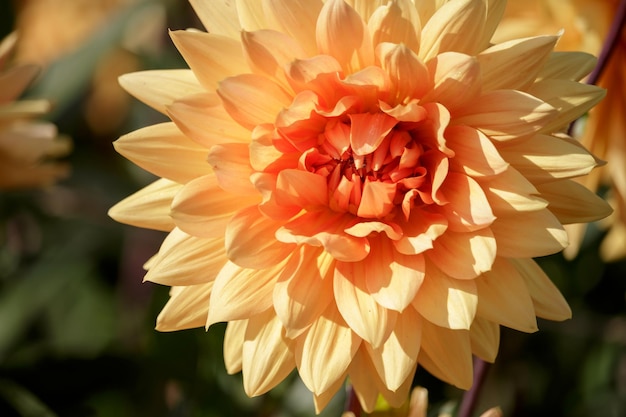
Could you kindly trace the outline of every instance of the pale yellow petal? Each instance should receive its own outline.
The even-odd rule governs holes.
[[[583,223],[596,221],[608,216],[613,211],[608,203],[597,195],[575,181],[569,180],[563,181],[557,181],[536,185],[542,196],[548,203],[548,208],[559,220],[562,224]]]
[[[229,0],[213,0],[209,1],[201,0],[189,0],[195,12],[208,32],[229,37],[233,39],[239,39],[241,28],[238,17],[235,1]]]
[[[213,285],[213,281],[202,284],[182,287],[174,287],[171,292],[170,298],[160,313],[157,318],[156,330],[166,332],[201,327],[206,323],[210,298]]]
[[[499,350],[500,334],[500,325],[481,317],[476,317],[470,329],[470,337],[472,350],[473,354],[486,361],[493,363],[495,360]]]
[[[533,332],[538,331],[533,303],[528,291],[524,280],[511,263],[506,258],[498,258],[491,269],[475,280],[479,301],[477,311],[477,315],[490,321],[524,332]]]
[[[405,103],[411,99],[418,99],[424,96],[427,91],[432,88],[427,67],[421,61],[413,51],[403,44],[398,45],[390,43],[382,43],[376,49],[376,54],[381,66],[389,76],[392,87],[391,95],[395,103]]]
[[[243,358],[242,359],[243,350],[244,336],[247,328],[248,320],[237,320],[228,322],[224,335],[223,352],[225,366],[228,373],[233,374],[242,370],[242,366]]]
[[[453,278],[462,279],[470,279],[474,278],[483,272],[489,270],[496,256],[496,249],[499,249],[499,243],[490,230],[487,228],[473,232],[459,233],[448,231],[434,241],[432,250],[426,252],[426,256],[440,269],[446,274]],[[449,262],[453,258],[456,262]]]
[[[283,335],[283,327],[281,322],[277,317],[273,309],[269,309],[265,312],[254,316],[249,319],[243,341],[242,362],[243,384],[246,394],[251,397],[257,396],[265,393],[284,380],[295,367],[294,355]]]
[[[246,31],[254,31],[269,28],[266,18],[262,1],[256,0],[233,0],[236,4],[239,19],[242,29]]]
[[[308,56],[312,56],[317,55],[317,48],[315,36],[315,31],[317,18],[323,6],[323,1],[319,0],[306,0],[302,1],[286,0],[265,0],[263,4],[268,22],[271,22],[271,27],[278,28],[283,32],[290,36],[298,42],[307,53]]]
[[[412,304],[415,309],[427,320],[441,327],[453,329],[469,329],[476,315],[478,300],[476,285],[473,280],[459,280],[451,278],[430,262],[426,265],[426,276]]]
[[[417,10],[413,2],[409,0],[394,1],[377,8],[368,20],[368,26],[374,46],[383,42],[390,42],[398,45],[402,44],[409,48],[416,53],[419,51],[419,44],[421,33],[421,24]]]
[[[142,102],[162,113],[166,114],[166,107],[175,101],[190,95],[201,93],[205,91],[191,70],[183,69],[176,69],[174,70],[155,70],[143,71],[125,74],[119,77],[119,83],[125,90]]]
[[[208,152],[206,148],[189,139],[178,129],[174,123],[168,122],[145,127],[125,135],[114,142],[115,149],[121,154],[142,168],[158,176],[182,183],[211,172],[211,167],[207,161]]]
[[[547,209],[537,211],[527,212],[520,212],[511,216],[501,216],[490,226],[497,243],[497,252],[499,256],[515,258],[529,258],[543,256],[559,252],[568,245],[568,239],[566,231],[556,217]]]
[[[504,160],[490,140],[483,134],[479,131],[465,126],[452,126],[447,128],[445,133],[446,141],[446,145],[455,152],[455,156],[451,161],[451,167],[472,177],[490,176],[502,173],[506,170],[509,164]]]
[[[299,373],[305,385],[313,392],[317,394],[324,393],[342,377],[350,364],[360,344],[361,340],[345,322],[333,304],[331,304],[323,315],[318,318],[308,329],[305,334],[301,335],[295,342],[295,357]]]
[[[219,185],[224,190],[234,193],[256,195],[257,192],[251,181],[251,176],[254,172],[250,164],[249,147],[246,143],[223,143],[225,144],[214,145],[208,153],[206,159],[208,163],[213,169]]]
[[[475,57],[455,52],[444,52],[434,57],[427,63],[427,67],[433,88],[422,98],[422,102],[436,102],[442,104],[453,113],[455,109],[465,106],[474,106],[473,102],[481,92],[480,67],[478,62]]]
[[[535,314],[539,317],[551,320],[560,321],[568,319],[572,317],[572,312],[567,302],[559,290],[541,268],[537,264],[533,259],[509,259],[511,264],[525,281],[528,291],[531,295],[535,310]]]
[[[118,222],[144,228],[166,231],[172,230],[175,226],[174,222],[170,215],[171,207],[171,203],[174,197],[181,189],[182,185],[166,179],[160,179],[119,202],[109,209],[108,215]]]
[[[207,175],[193,180],[186,184],[176,196],[172,202],[172,217],[177,226],[182,230],[192,235],[200,237],[223,237],[228,222],[233,215],[242,208],[260,203],[260,196],[235,194],[222,190],[219,185],[215,175]]]
[[[170,286],[183,286],[200,284],[213,281],[219,272],[228,260],[225,252],[223,239],[205,239],[189,235],[175,228],[166,238],[156,256],[151,260],[151,264],[144,280]]]
[[[537,80],[548,79],[565,79],[578,81],[591,72],[596,65],[597,61],[596,57],[590,54],[576,51],[557,51],[551,53],[550,57],[537,76]]]
[[[485,178],[477,178],[486,194],[490,205],[496,217],[510,215],[520,212],[541,210],[547,206],[547,202],[536,195],[540,193],[532,183],[531,183],[518,171],[514,168],[510,166],[503,172],[498,175]]]

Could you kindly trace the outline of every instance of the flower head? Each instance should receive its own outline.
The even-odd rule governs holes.
[[[446,2],[310,0],[221,1],[191,2],[209,32],[175,31],[170,35],[191,69],[126,74],[120,83],[136,97],[170,116],[173,122],[144,128],[118,139],[116,150],[162,178],[110,209],[111,216],[121,222],[170,232],[157,255],[148,264],[147,280],[171,286],[171,298],[159,316],[156,327],[164,332],[227,321],[224,355],[228,372],[243,371],[245,391],[254,396],[270,390],[295,368],[313,394],[319,411],[349,376],[364,410],[372,410],[379,393],[394,407],[406,400],[417,365],[455,385],[466,389],[472,384],[472,354],[493,362],[498,349],[500,324],[529,333],[536,330],[536,316],[559,320],[570,317],[569,306],[552,283],[531,258],[558,252],[568,244],[562,223],[594,220],[609,213],[605,203],[569,178],[587,174],[598,164],[595,158],[560,130],[603,98],[603,90],[577,82],[594,65],[593,57],[582,54],[551,54],[558,36],[542,36],[489,45],[504,5],[502,1],[454,0]]]
[[[67,175],[69,169],[66,164],[53,161],[49,159],[67,154],[70,149],[70,141],[66,138],[58,137],[56,126],[47,122],[31,120],[45,113],[51,108],[47,100],[17,100],[38,73],[38,67],[26,64],[19,65],[4,69],[18,37],[15,33],[5,38],[0,44],[0,189],[35,187],[46,186]]]

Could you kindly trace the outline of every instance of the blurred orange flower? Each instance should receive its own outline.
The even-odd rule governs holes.
[[[558,132],[602,99],[604,90],[578,82],[596,63],[588,54],[552,54],[558,36],[542,36],[489,45],[505,2],[478,0],[440,2],[312,0],[216,1],[190,1],[209,32],[175,31],[170,35],[191,69],[142,72],[123,76],[120,83],[137,98],[168,115],[174,121],[144,128],[119,138],[114,147],[125,157],[162,178],[114,206],[109,214],[119,222],[171,232],[148,266],[147,280],[171,286],[171,298],[159,316],[156,329],[168,331],[228,322],[223,349],[228,372],[243,371],[245,391],[252,396],[269,391],[295,368],[314,395],[317,411],[323,408],[348,376],[365,411],[372,411],[379,393],[394,407],[406,400],[418,364],[442,379],[464,389],[472,385],[472,354],[493,362],[499,346],[499,324],[528,332],[537,331],[536,316],[557,320],[569,319],[571,312],[561,294],[531,258],[558,252],[568,244],[562,224],[599,219],[611,212],[605,202],[569,178],[588,174],[598,161],[574,140]]]
[[[14,32],[0,43],[0,189],[39,187],[49,185],[68,175],[69,169],[67,164],[54,161],[53,158],[66,155],[71,149],[69,139],[58,136],[56,126],[50,123],[32,119],[46,113],[51,105],[45,100],[18,100],[19,97],[40,71],[37,66],[24,64],[5,68],[18,36]]]
[[[607,89],[606,98],[596,107],[590,111],[581,131],[578,135],[581,143],[599,158],[609,163],[604,167],[579,181],[595,192],[602,185],[611,186],[610,201],[616,211],[611,217],[609,232],[602,244],[600,252],[605,261],[611,261],[626,257],[626,152],[624,141],[626,134],[626,90],[624,84],[624,73],[626,66],[626,32],[622,29],[621,34],[604,71],[596,84]],[[522,36],[533,36],[543,33],[555,33],[564,28],[561,39],[556,46],[556,50],[567,51],[579,50],[596,55],[600,54],[612,22],[618,10],[620,0],[601,0],[597,1],[575,0],[509,0],[502,23],[495,35],[494,40],[501,41]],[[575,256],[579,249],[587,225],[579,224],[568,227],[571,237],[571,244],[564,253],[569,257]]]

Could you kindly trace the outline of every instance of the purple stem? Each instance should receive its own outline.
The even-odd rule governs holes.
[[[459,409],[457,417],[470,417],[475,409],[478,397],[483,384],[486,378],[487,371],[489,367],[488,363],[477,357],[474,357],[474,375],[472,387],[463,396]]]
[[[350,411],[354,413],[355,417],[361,417],[362,408],[354,390],[352,384],[347,384],[346,391],[347,389],[347,396],[344,411],[346,412]]]
[[[620,40],[621,33],[626,22],[626,0],[622,0],[619,5],[617,11],[610,28],[599,56],[597,65],[588,77],[587,83],[595,85],[598,81],[607,65],[608,62],[617,45]]]

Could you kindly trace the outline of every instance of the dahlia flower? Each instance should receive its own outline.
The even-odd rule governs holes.
[[[602,186],[610,188],[610,201],[616,212],[611,217],[610,228],[600,247],[600,254],[606,262],[626,257],[626,149],[624,149],[624,138],[626,134],[626,91],[623,80],[626,66],[626,31],[622,28],[621,33],[604,70],[597,82],[599,86],[607,89],[607,96],[598,106],[591,110],[577,137],[586,148],[599,158],[608,162],[606,166],[581,179],[581,183],[595,192]],[[507,40],[520,36],[533,36],[543,33],[555,33],[564,27],[564,35],[555,48],[560,51],[582,51],[597,55],[601,53],[603,47],[613,20],[618,14],[619,0],[601,0],[597,1],[573,0],[509,0],[501,25],[493,38],[500,41]],[[566,256],[573,257],[577,254],[586,228],[586,224],[576,224],[566,228],[570,234],[571,244],[565,251]]]
[[[109,214],[120,222],[169,232],[157,254],[147,264],[146,280],[171,286],[170,298],[157,320],[157,330],[170,331],[228,322],[223,347],[228,372],[242,371],[245,391],[250,397],[267,392],[295,369],[313,394],[317,411],[321,410],[348,377],[365,411],[372,411],[379,393],[394,407],[406,400],[417,366],[465,390],[472,384],[472,354],[492,362],[498,351],[500,324],[529,333],[537,330],[536,316],[557,320],[569,319],[571,311],[556,287],[531,258],[561,251],[568,243],[562,224],[599,219],[610,212],[604,201],[570,179],[589,173],[599,161],[560,130],[603,98],[604,90],[577,82],[594,66],[594,58],[584,53],[553,54],[557,34],[489,44],[505,2],[480,0],[422,1],[267,0],[211,1],[190,1],[208,31],[173,31],[170,36],[191,69],[140,72],[123,76],[119,82],[132,94],[173,120],[123,135],[114,145],[120,154],[162,178],[112,207]]]
[[[39,72],[38,67],[26,64],[18,65],[4,69],[18,36],[14,33],[4,39],[0,44],[0,189],[39,187],[49,185],[68,174],[69,169],[67,165],[50,159],[69,153],[70,143],[68,139],[58,136],[56,126],[51,123],[31,119],[46,113],[51,105],[45,100],[17,100]]]

